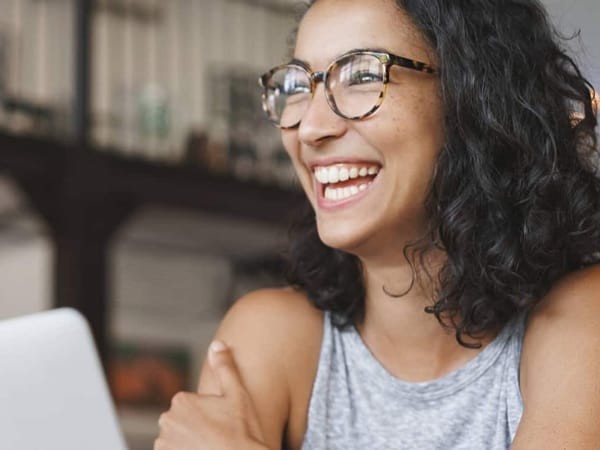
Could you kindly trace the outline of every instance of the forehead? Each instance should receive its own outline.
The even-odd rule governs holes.
[[[325,68],[334,58],[351,50],[369,48],[385,49],[396,54],[426,61],[431,61],[431,52],[424,40],[405,12],[400,9],[393,0],[318,0],[309,10],[301,21],[297,36],[294,57],[307,62],[315,69]]]

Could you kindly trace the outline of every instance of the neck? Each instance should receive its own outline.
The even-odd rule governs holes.
[[[435,283],[445,258],[444,254],[437,250],[432,250],[424,256],[424,267],[420,266],[418,260],[412,265],[405,259],[404,254],[389,255],[386,259],[380,258],[376,260],[361,258],[366,291],[365,314],[364,325],[375,325],[391,337],[401,339],[404,335],[418,337],[429,337],[433,334],[446,334],[434,316],[430,314],[425,313],[424,309],[433,304],[436,287]]]
[[[424,312],[425,308],[434,304],[435,281],[446,256],[441,251],[433,250],[424,257],[426,272],[415,262],[414,269],[402,254],[393,259],[389,254],[387,260],[361,259],[366,290],[365,317],[357,327],[365,343],[391,372],[406,380],[418,380],[433,379],[444,373],[459,359],[457,355],[463,350],[456,342],[453,332],[442,327],[434,315]],[[399,297],[387,295],[384,291],[383,286],[391,294],[403,294]]]
[[[361,259],[366,288],[365,315],[362,321],[357,324],[357,328],[366,344],[388,370],[399,378],[409,381],[423,381],[437,378],[463,365],[477,353],[458,344],[453,330],[442,327],[435,316],[424,311],[426,307],[434,304],[436,288],[435,281],[445,260],[445,254],[438,250],[433,250],[424,256],[425,271],[416,262],[413,274],[413,268],[402,255],[396,258],[394,263],[390,263],[391,259],[385,260]],[[384,292],[383,285],[390,293],[404,293],[399,297],[390,296]],[[491,336],[480,340],[484,346],[491,340]]]

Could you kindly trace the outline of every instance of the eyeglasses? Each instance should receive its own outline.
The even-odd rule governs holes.
[[[389,80],[390,67],[396,65],[426,73],[436,73],[436,69],[428,64],[389,53],[369,50],[356,50],[343,55],[331,63],[324,72],[313,72],[303,61],[293,60],[287,64],[275,67],[259,78],[259,83],[263,89],[263,108],[270,120],[279,128],[286,129],[298,127],[309,106],[315,92],[317,83],[324,82],[327,101],[331,109],[338,115],[346,119],[355,120],[364,119],[377,111],[383,102]]]

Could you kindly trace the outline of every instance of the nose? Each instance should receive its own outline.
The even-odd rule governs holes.
[[[346,120],[335,113],[328,104],[323,83],[318,83],[313,97],[302,119],[298,128],[298,139],[304,144],[315,147],[330,139],[340,137],[346,132],[347,128]]]

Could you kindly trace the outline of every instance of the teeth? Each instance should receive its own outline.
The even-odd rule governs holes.
[[[345,181],[349,179],[349,172],[347,168],[343,167],[339,170],[339,180],[341,181]]]
[[[329,182],[328,179],[328,172],[327,168],[320,167],[316,169],[315,175],[316,177],[318,182],[322,184],[326,184]]]
[[[364,177],[368,175],[376,175],[380,172],[378,166],[362,167],[360,168],[356,167],[334,166],[336,165],[328,167],[316,167],[314,174],[318,182],[322,184],[332,184],[358,178],[359,177]]]
[[[346,199],[356,195],[361,192],[367,189],[372,182],[360,184],[357,188],[357,186],[353,186],[342,188],[337,188],[329,186],[325,187],[325,198],[329,200],[338,201]]]
[[[325,190],[325,198],[329,200],[337,200],[337,189],[328,187]]]
[[[324,197],[328,200],[333,201],[341,201],[356,195],[366,190],[373,181],[369,181],[352,186],[340,187],[334,187],[336,183],[358,178],[363,177],[377,175],[380,170],[378,166],[364,166],[360,167],[356,166],[349,167],[340,165],[334,165],[327,167],[316,167],[314,173],[316,180],[321,184],[325,185]]]
[[[339,182],[339,171],[337,167],[331,166],[328,170],[328,183],[335,183]]]

